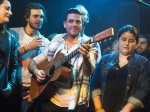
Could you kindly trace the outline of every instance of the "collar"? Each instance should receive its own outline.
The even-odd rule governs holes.
[[[119,63],[119,52],[118,52],[114,54],[115,61],[118,63]],[[127,59],[128,61],[134,57],[135,53],[133,53],[133,54],[127,57]]]
[[[81,36],[77,35],[79,36],[76,36],[74,41],[73,44],[79,44],[83,42],[83,38],[82,40]],[[64,35],[63,39],[66,41],[67,34],[65,35]]]

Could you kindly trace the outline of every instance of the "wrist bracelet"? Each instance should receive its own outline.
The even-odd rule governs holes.
[[[28,50],[29,52],[30,50],[28,46],[28,43],[26,46]]]
[[[24,51],[27,52],[28,52],[28,50],[26,46],[23,46]]]
[[[103,109],[102,106],[101,107],[95,108],[95,112],[99,111],[99,110]]]

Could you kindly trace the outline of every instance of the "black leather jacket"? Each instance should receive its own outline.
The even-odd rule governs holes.
[[[14,36],[15,35],[10,34],[9,36],[11,40],[11,51],[10,54],[11,52],[10,58],[9,65],[9,69],[8,72],[9,70],[8,76],[9,74],[9,80],[8,81],[13,87],[16,83],[16,78],[18,66],[18,49],[17,42]]]
[[[123,104],[122,107],[128,102],[130,102],[136,106],[137,108],[141,108],[143,107],[143,103],[142,102],[145,97],[148,93],[150,89],[150,65],[148,60],[142,56],[135,54],[131,55],[133,56],[128,57],[128,74],[126,84],[126,89],[124,99],[125,100],[121,103]],[[116,54],[108,54],[103,56],[92,76],[91,87],[92,96],[93,98],[96,96],[100,95],[101,97],[102,103],[103,101],[103,97],[105,93],[105,88],[107,77],[108,72],[112,66],[115,66],[118,62],[119,59],[118,58],[119,53],[114,53]]]
[[[6,58],[6,59],[5,63],[6,62],[3,66],[3,68],[6,68],[2,70],[4,71],[1,70],[0,73],[1,71],[1,76],[0,78],[2,83],[0,83],[4,85],[2,86],[0,86],[1,88],[0,87],[0,92],[2,92],[2,89],[6,88],[8,83],[11,85],[12,88],[16,83],[16,79],[18,64],[18,51],[17,42],[14,36],[15,35],[9,34],[11,33],[5,34],[4,35],[1,31],[1,36],[6,36],[3,38],[7,38],[9,39],[9,43],[7,43],[9,47],[9,50],[5,52],[8,52],[8,54]]]

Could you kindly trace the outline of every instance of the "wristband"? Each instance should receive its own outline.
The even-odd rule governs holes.
[[[28,46],[28,43],[26,46],[28,50],[29,52],[30,50]]]
[[[95,112],[99,111],[99,110],[103,109],[102,106],[101,107],[95,108]]]
[[[26,46],[23,46],[24,51],[27,52],[28,52],[28,50]]]

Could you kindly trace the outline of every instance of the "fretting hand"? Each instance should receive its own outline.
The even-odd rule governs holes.
[[[82,44],[82,46],[79,46],[79,51],[83,56],[84,60],[85,58],[88,59],[90,58],[89,50],[91,47],[91,45],[89,44]]]

